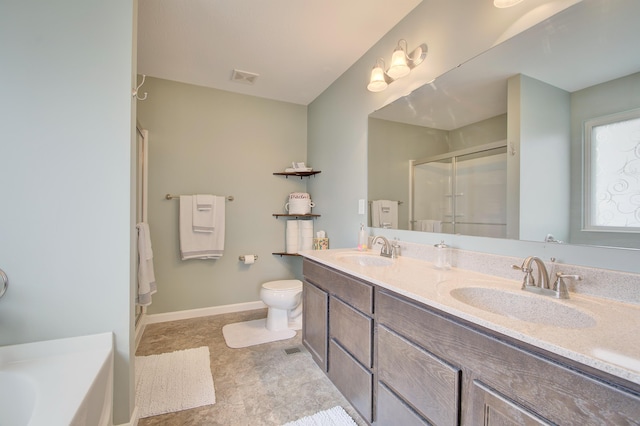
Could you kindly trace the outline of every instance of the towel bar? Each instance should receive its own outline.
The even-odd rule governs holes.
[[[165,199],[169,200],[173,199],[177,199],[181,196],[179,195],[166,194]],[[234,201],[234,196],[227,196],[225,197],[227,201]]]
[[[395,202],[399,203],[398,204],[398,205],[403,204],[403,201],[390,200],[390,201]],[[367,203],[371,204],[375,201],[379,201],[377,200],[371,200]]]

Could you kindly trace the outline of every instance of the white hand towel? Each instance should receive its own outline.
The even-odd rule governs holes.
[[[211,233],[214,229],[214,223],[217,212],[217,207],[216,198],[211,195],[197,195],[192,197],[192,209],[193,231],[196,232],[206,232]],[[207,204],[202,204],[198,201],[200,197],[204,200],[209,200],[208,208],[200,208],[199,206],[204,206]]]
[[[154,268],[152,259],[153,255],[148,224],[144,223],[139,223],[136,227],[138,231],[138,290],[136,296],[136,304],[143,306],[151,305],[151,296],[158,291],[155,279]]]
[[[215,196],[214,202],[215,208],[214,228],[213,232],[194,232],[193,227],[193,209],[194,207],[193,196],[180,196],[180,216],[179,220],[180,238],[180,247],[182,260],[193,259],[215,259],[220,258],[223,254],[224,249],[225,227],[225,197]]]
[[[214,201],[214,197],[213,195],[205,194],[197,194],[196,197],[197,210],[211,210],[213,206]]]
[[[382,200],[378,200],[379,215],[379,219],[380,227],[393,229],[397,229],[398,225],[398,201]]]

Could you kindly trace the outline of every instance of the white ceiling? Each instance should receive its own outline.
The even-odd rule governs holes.
[[[137,65],[139,74],[304,105],[308,105],[423,0],[157,0],[139,0],[138,21],[138,52]],[[253,86],[232,81],[233,69],[259,74]]]

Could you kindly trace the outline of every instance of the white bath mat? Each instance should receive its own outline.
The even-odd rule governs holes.
[[[231,348],[241,348],[260,344],[292,338],[296,335],[296,331],[292,329],[288,329],[279,331],[271,331],[265,328],[266,319],[259,319],[251,321],[229,324],[223,326],[222,330],[227,346]]]
[[[316,414],[299,419],[299,420],[287,423],[282,426],[358,426],[355,422],[346,412],[342,407],[337,406],[330,409],[316,413]]]
[[[207,346],[156,355],[135,357],[135,374],[136,404],[141,418],[188,409],[215,403],[215,391],[210,366],[210,359],[209,348]]]

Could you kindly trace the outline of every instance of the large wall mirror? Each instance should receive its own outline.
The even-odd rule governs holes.
[[[404,97],[369,115],[368,144],[368,175],[369,225],[375,227],[575,244],[630,248],[640,249],[640,121],[624,123],[629,128],[611,181],[604,183],[605,191],[591,205],[613,202],[612,192],[623,188],[625,216],[617,219],[617,227],[592,229],[585,225],[589,185],[585,185],[585,157],[585,124],[604,117],[613,116],[640,109],[640,58],[637,45],[640,40],[640,2],[636,0],[584,0],[472,59]],[[592,165],[605,160],[591,158]]]

